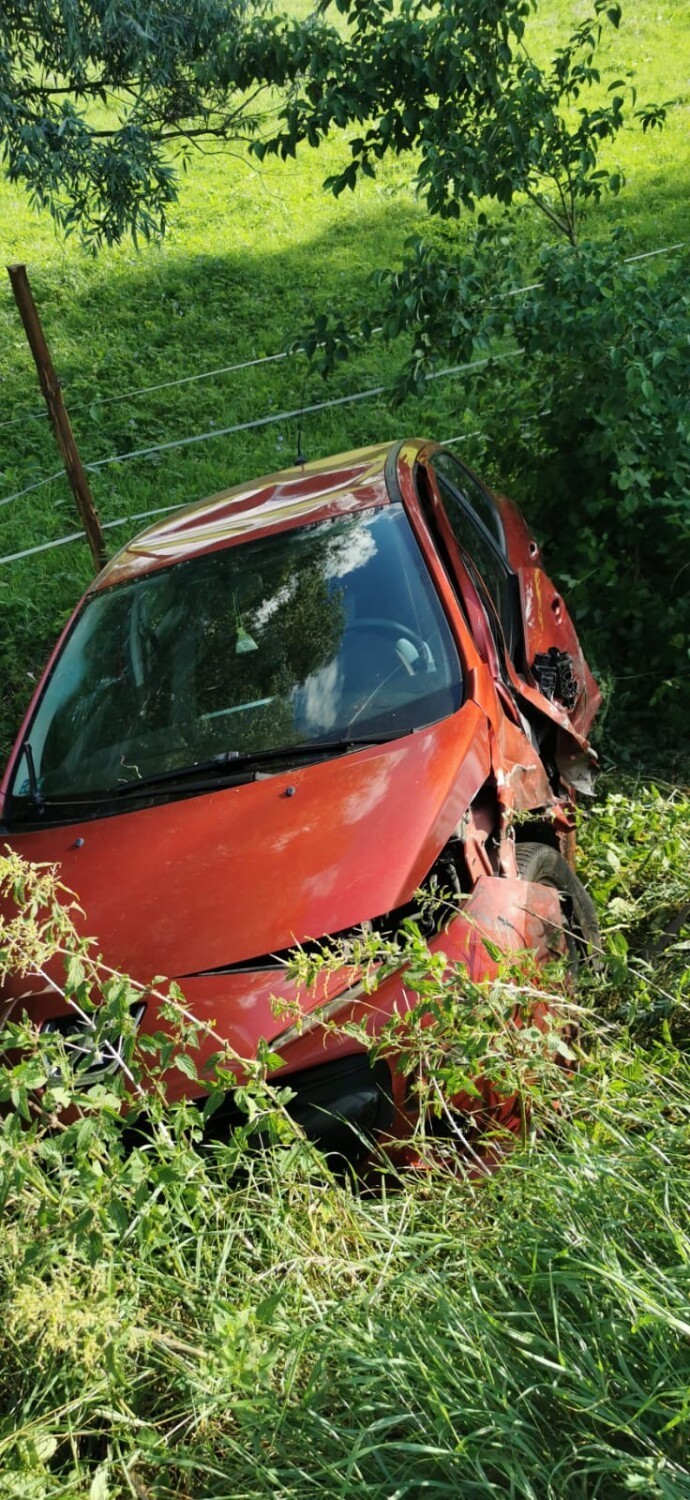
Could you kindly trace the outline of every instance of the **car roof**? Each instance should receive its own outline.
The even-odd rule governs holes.
[[[253,536],[287,529],[295,525],[390,502],[385,476],[386,460],[399,444],[387,443],[350,452],[278,472],[221,492],[177,511],[146,529],[126,544],[94,580],[89,594],[207,552],[244,541]]]

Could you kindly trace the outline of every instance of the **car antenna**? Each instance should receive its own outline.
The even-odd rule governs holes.
[[[295,461],[295,465],[304,468],[306,462],[306,458],[302,451],[302,433],[304,410],[304,402],[306,391],[306,385],[308,372],[306,370],[302,384],[300,406],[300,410],[297,427],[297,452]]]
[[[306,463],[306,458],[302,451],[302,420],[300,416],[297,429],[297,453],[294,465],[304,467]]]

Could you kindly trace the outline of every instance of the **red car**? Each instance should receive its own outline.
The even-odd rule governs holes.
[[[262,1037],[280,1051],[298,1119],[327,1146],[342,1146],[349,1127],[404,1136],[411,1127],[405,1080],[381,1060],[373,1066],[364,1045],[321,1026],[320,991],[300,995],[305,1021],[292,1027],[275,1015],[274,994],[295,998],[281,962],[290,949],[370,924],[391,933],[409,911],[419,888],[438,880],[456,894],[456,911],[431,940],[477,979],[496,972],[486,945],[547,956],[556,927],[573,953],[593,938],[594,910],[573,870],[573,798],[589,777],[593,757],[586,738],[601,699],[562,599],[544,571],[538,547],[513,503],[493,493],[449,452],[435,443],[412,440],[354,452],[260,479],[177,512],[131,541],[95,579],[60,639],[30,705],[1,785],[3,840],[28,860],[57,862],[63,882],[76,893],[105,961],[146,985],[161,972],[180,982],[192,1012],[250,1058]],[[343,1017],[368,1014],[373,1033],[406,1001],[403,972],[390,976],[367,1003],[345,968],[328,983],[328,1011]],[[13,989],[36,1022],[78,1037],[79,1027],[57,989],[29,999],[25,977]],[[196,1090],[177,1070],[170,1075],[170,1095]],[[143,1031],[160,1028],[151,999],[140,1014]]]

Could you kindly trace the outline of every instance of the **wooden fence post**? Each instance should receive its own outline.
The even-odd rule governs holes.
[[[8,265],[7,270],[17,305],[36,367],[41,388],[67,475],[85,531],[96,571],[100,570],[106,562],[105,545],[100,521],[73,433],[58,380],[31,291],[25,265]]]

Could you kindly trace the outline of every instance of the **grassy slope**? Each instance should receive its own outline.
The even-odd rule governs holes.
[[[688,1463],[688,1084],[686,1063],[688,974],[682,945],[651,962],[645,956],[667,919],[688,897],[688,800],[620,790],[602,801],[586,832],[587,876],[605,911],[612,957],[600,994],[613,1030],[574,1084],[557,1136],[534,1141],[487,1190],[449,1179],[409,1181],[389,1199],[357,1198],[283,1161],[233,1179],[227,1162],[201,1164],[181,1146],[152,1168],[81,1143],[82,1171],[1,1126],[0,1175],[4,1227],[0,1251],[0,1493],[9,1500],[308,1500],[515,1496],[525,1500],[682,1500],[690,1495]],[[193,167],[165,246],[112,252],[93,264],[71,243],[64,252],[17,195],[1,190],[4,257],[27,260],[87,458],[320,398],[320,385],[284,365],[99,409],[97,396],[280,348],[318,306],[359,295],[366,270],[385,261],[423,217],[397,173],[338,206],[318,191],[327,164],[320,157],[250,177],[242,165],[217,159]],[[103,472],[94,485],[104,519],[187,499],[274,466],[295,450],[293,425]],[[7,729],[30,686],[26,679],[90,575],[86,550],[78,545],[1,571],[0,659]],[[662,141],[624,143],[631,189],[610,211],[627,217],[639,249],[686,236],[682,198],[688,179],[688,148],[680,108]],[[397,414],[380,400],[308,420],[304,441],[311,456],[415,427],[446,437],[463,431],[464,390],[437,384],[424,403]],[[684,6],[637,1],[620,42],[648,77],[647,94],[668,97],[685,85],[679,32]],[[0,553],[73,529],[71,502],[63,484],[0,514]],[[39,424],[0,429],[2,494],[57,467],[50,438]],[[36,405],[33,373],[7,292],[0,308],[2,417]],[[390,355],[374,348],[361,367],[341,373],[336,390],[384,378]],[[98,1254],[89,1258],[89,1232],[102,1235]]]
[[[609,963],[588,998],[599,1021],[588,1025],[579,1073],[560,1076],[558,1114],[553,1111],[553,1071],[535,1099],[531,1139],[489,1183],[439,1169],[408,1175],[384,1193],[358,1194],[334,1182],[300,1149],[237,1159],[234,1146],[195,1153],[181,1118],[173,1134],[123,1156],[105,1098],[82,1128],[57,1138],[0,1121],[0,1492],[5,1500],[389,1500],[627,1500],[685,1500],[689,1497],[690,1083],[687,941],[660,942],[670,916],[690,900],[690,804],[687,797],[619,783],[601,799],[584,831],[586,876],[602,907]]]
[[[407,234],[424,230],[424,215],[407,183],[404,163],[387,164],[378,181],[337,202],[322,193],[320,183],[346,144],[338,140],[321,153],[304,153],[297,164],[269,164],[259,172],[234,158],[213,157],[192,162],[164,245],[107,251],[94,263],[72,241],[59,245],[48,220],[31,214],[21,193],[0,184],[0,242],[4,259],[26,261],[86,461],[286,409],[386,381],[397,355],[376,342],[361,360],[344,368],[325,391],[319,379],[294,360],[114,404],[99,404],[99,398],[283,349],[319,309],[357,306],[367,296],[366,277],[371,268],[394,261]],[[688,231],[683,192],[690,180],[681,0],[639,0],[608,47],[607,77],[632,64],[637,68],[641,96],[676,100],[664,136],[647,139],[630,132],[616,150],[630,178],[627,193],[598,214],[593,227],[625,218],[635,247],[643,250],[684,237]],[[94,476],[93,489],[104,521],[184,502],[294,460],[297,449],[296,423],[286,423],[106,469]],[[0,735],[7,742],[42,656],[90,576],[88,550],[80,543],[1,568],[0,672],[5,689]],[[434,382],[424,397],[395,412],[384,397],[308,417],[304,422],[303,449],[310,458],[413,430],[446,439],[472,431],[470,378]],[[0,556],[75,530],[71,496],[64,479],[0,511]],[[0,421],[38,409],[35,376],[8,286],[0,300]],[[44,418],[0,427],[0,497],[60,467]],[[551,44],[554,25],[564,26],[580,7],[552,0],[537,17],[537,47]],[[128,523],[109,534],[113,547],[127,535]],[[463,450],[472,461],[472,439]]]

